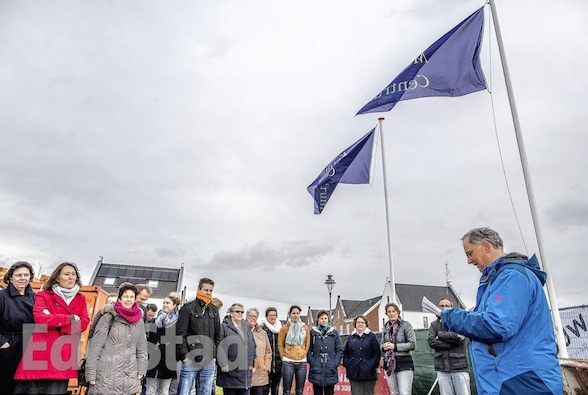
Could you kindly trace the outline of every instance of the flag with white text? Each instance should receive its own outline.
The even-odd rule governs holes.
[[[314,214],[320,214],[334,191],[338,183],[355,184],[368,184],[370,180],[370,172],[375,128],[340,154],[332,161],[329,164],[307,189],[314,199]]]
[[[357,114],[390,111],[398,101],[422,97],[441,96],[456,97],[486,89],[486,83],[479,59],[483,29],[484,13],[482,7],[468,17],[424,51],[403,71],[374,98],[363,107]]]

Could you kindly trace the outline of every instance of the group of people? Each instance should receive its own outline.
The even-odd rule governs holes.
[[[398,305],[390,302],[384,307],[388,318],[380,339],[370,330],[368,319],[362,315],[353,318],[354,329],[344,346],[335,328],[331,326],[329,312],[322,310],[318,312],[315,326],[309,327],[300,319],[301,307],[290,306],[286,323],[282,325],[275,308],[269,307],[260,321],[257,308],[245,309],[241,303],[233,303],[221,320],[219,300],[213,301],[214,280],[201,278],[195,299],[181,306],[179,295],[171,294],[165,297],[161,311],[145,303],[152,292],[147,285],[120,284],[117,295],[96,315],[89,331],[85,370],[89,394],[149,394],[212,395],[215,382],[228,395],[279,395],[280,381],[285,395],[290,395],[293,385],[297,395],[302,395],[307,374],[315,395],[332,395],[339,378],[338,365],[345,366],[353,395],[373,395],[380,366],[392,395],[411,394],[414,374],[412,352],[416,346],[416,336],[411,324],[403,319]],[[438,319],[429,327],[428,342],[433,351],[441,394],[469,394],[469,369],[466,348],[468,338],[478,394],[563,394],[563,387],[550,312],[542,287],[546,279],[536,259],[515,253],[505,254],[501,237],[491,228],[474,228],[461,238],[468,263],[476,266],[482,272],[474,311],[454,308],[449,298],[440,300]],[[21,261],[12,265],[4,277],[7,288],[0,290],[0,386],[3,394],[66,394],[69,379],[77,377],[80,336],[90,323],[85,297],[80,293],[81,279],[76,263],[64,262],[58,265],[41,291],[35,295],[29,284],[35,273],[29,263]]]

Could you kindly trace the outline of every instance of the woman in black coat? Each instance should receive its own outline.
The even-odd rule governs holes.
[[[3,394],[12,395],[16,384],[13,379],[15,373],[22,357],[22,334],[23,324],[34,323],[33,310],[35,294],[29,283],[34,274],[31,264],[22,260],[12,265],[4,276],[4,281],[8,286],[4,289],[0,289],[0,389]]]
[[[217,385],[223,388],[224,395],[248,395],[252,380],[252,376],[256,354],[256,345],[252,331],[243,319],[244,312],[244,308],[242,304],[234,303],[229,310],[230,315],[226,317],[221,324],[220,333],[221,340],[217,352]]]
[[[350,382],[352,395],[373,395],[378,374],[380,355],[380,346],[375,334],[370,331],[368,327],[369,323],[365,316],[359,315],[354,320],[354,330],[348,338],[344,349],[343,358],[343,363],[346,368],[346,375]]]

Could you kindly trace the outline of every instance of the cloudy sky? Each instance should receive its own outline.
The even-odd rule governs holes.
[[[374,173],[372,185],[340,185],[322,215],[313,215],[313,201],[306,189],[330,160],[376,125],[378,116],[383,115],[395,281],[443,286],[447,262],[451,282],[469,307],[473,305],[479,272],[466,264],[459,238],[471,227],[490,226],[501,232],[508,250],[533,253],[537,250],[493,29],[486,23],[481,62],[491,89],[459,98],[424,98],[399,103],[390,113],[353,115],[428,46],[483,4],[473,0],[330,1],[177,1],[169,2],[4,0],[0,4],[0,263],[3,267],[23,259],[49,268],[64,260],[77,261],[87,282],[100,256],[107,262],[175,267],[185,262],[185,283],[191,292],[202,275],[217,280],[216,291],[230,302],[251,298],[323,308],[329,305],[324,279],[331,273],[337,282],[332,295],[348,299],[366,299],[380,294],[389,275],[381,169]],[[588,58],[588,3],[578,0],[496,1],[513,82],[550,264],[560,307],[588,303],[585,290],[588,247],[588,147],[587,76],[582,70]],[[503,158],[515,212],[506,187],[500,153]],[[374,168],[382,169],[379,156]]]

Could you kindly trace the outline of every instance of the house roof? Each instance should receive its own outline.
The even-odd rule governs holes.
[[[427,297],[432,303],[436,304],[443,298],[447,298],[452,301],[455,307],[465,308],[465,306],[459,297],[451,286],[418,285],[416,284],[402,284],[396,283],[395,286],[396,293],[402,305],[402,309],[406,311],[422,311],[422,300],[423,296]]]
[[[380,301],[382,295],[365,300],[361,301],[353,300],[341,300],[345,314],[345,318],[353,318],[357,316],[365,313],[374,305]]]
[[[124,282],[129,282],[133,284],[137,284],[142,283],[150,285],[153,291],[151,297],[159,299],[163,298],[173,291],[180,291],[182,287],[183,263],[180,268],[169,268],[146,266],[124,264],[112,263],[104,263],[101,259],[98,263],[90,280],[90,285],[96,285],[100,286],[106,291],[110,293],[117,291],[120,284]]]

